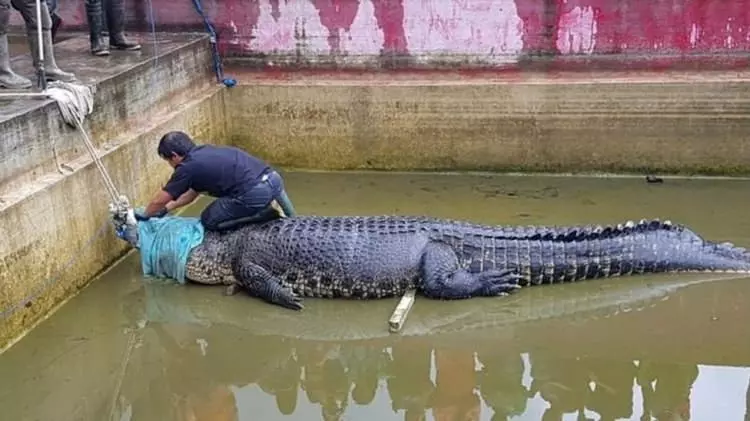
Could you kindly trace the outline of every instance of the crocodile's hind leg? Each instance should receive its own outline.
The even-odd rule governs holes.
[[[424,294],[431,298],[453,299],[468,298],[478,296],[494,296],[508,294],[521,287],[518,283],[522,276],[510,270],[490,270],[479,273],[471,273],[459,267],[458,259],[455,252],[448,245],[435,242],[431,242],[426,245],[421,264],[422,273],[424,281]]]
[[[278,279],[265,269],[251,262],[243,261],[241,258],[233,263],[234,275],[240,285],[250,294],[261,298],[269,302],[289,309],[298,310],[303,309],[301,298],[288,289],[282,288]]]

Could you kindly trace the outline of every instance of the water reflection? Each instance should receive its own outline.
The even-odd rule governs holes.
[[[674,349],[659,350],[666,345],[649,341],[646,331],[631,330],[628,335],[630,341],[643,341],[635,352],[631,350],[608,355],[590,348],[584,335],[604,321],[609,326],[622,318],[631,324],[633,313],[618,313],[607,319],[575,321],[582,337],[539,339],[550,322],[537,320],[472,332],[449,332],[437,335],[383,336],[353,340],[305,339],[304,333],[285,335],[288,326],[280,323],[276,336],[254,326],[225,319],[232,309],[211,313],[197,303],[217,303],[218,292],[206,289],[171,302],[164,300],[172,286],[146,284],[143,290],[129,292],[123,301],[139,321],[135,330],[136,343],[122,381],[116,418],[131,420],[227,421],[268,420],[433,420],[437,421],[490,420],[743,420],[747,415],[746,397],[750,395],[750,368],[699,364],[717,358],[715,353],[695,350],[673,359]],[[573,322],[575,314],[555,319],[555,330]],[[665,312],[656,305],[643,310],[646,318]],[[676,349],[686,342],[675,336]],[[150,304],[158,304],[159,310],[149,312]],[[541,297],[537,305],[554,298]],[[682,298],[688,304],[693,300],[689,295]],[[259,317],[257,325],[269,321]],[[133,311],[140,305],[143,312]],[[342,321],[330,320],[331,325]]]
[[[437,347],[417,338],[390,340],[385,344],[308,341],[266,336],[240,344],[230,338],[248,335],[236,329],[213,332],[199,330],[190,335],[184,326],[153,324],[144,329],[144,349],[161,354],[160,359],[142,354],[140,363],[160,368],[147,385],[139,375],[123,397],[132,403],[133,420],[197,420],[310,419],[335,420],[354,419],[433,420],[438,421],[531,419],[554,420],[619,419],[694,420],[706,419],[743,420],[750,369],[708,366],[651,360],[586,358],[557,359],[551,349],[531,349],[522,353],[460,345]],[[198,344],[189,337],[196,334],[203,336],[208,345],[205,355]],[[225,361],[230,354],[234,361]]]

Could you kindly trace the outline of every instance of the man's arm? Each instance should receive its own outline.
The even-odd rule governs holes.
[[[165,186],[156,193],[144,210],[143,216],[147,218],[155,215],[163,211],[169,203],[180,199],[191,190],[189,171],[180,165],[174,172]]]
[[[161,211],[166,208],[167,204],[172,201],[172,196],[164,190],[159,190],[151,200],[149,204],[146,207],[143,213],[143,217],[149,217],[153,216]]]
[[[194,189],[190,189],[184,193],[178,198],[167,203],[165,206],[168,212],[170,212],[174,210],[187,205],[191,203],[198,197],[198,193]]]

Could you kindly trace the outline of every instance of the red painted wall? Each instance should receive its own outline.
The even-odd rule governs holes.
[[[224,54],[244,56],[267,56],[269,60],[293,57],[318,58],[337,53],[353,61],[377,58],[381,53],[409,57],[412,64],[433,64],[449,62],[492,65],[513,64],[540,55],[566,60],[572,57],[589,62],[617,55],[619,65],[640,61],[698,60],[695,55],[704,55],[703,62],[745,66],[748,61],[734,53],[744,53],[750,49],[750,0],[220,0],[203,0],[203,6],[219,32],[221,49]],[[204,29],[191,0],[127,0],[129,28],[149,30],[152,12],[158,30]],[[68,28],[85,29],[85,17],[82,0],[61,0],[61,14]],[[17,14],[12,22],[21,23]]]

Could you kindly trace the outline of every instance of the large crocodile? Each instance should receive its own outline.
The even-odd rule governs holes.
[[[731,244],[706,241],[687,227],[657,220],[630,222],[616,226],[540,227],[489,226],[460,221],[411,216],[342,216],[338,217],[300,216],[247,225],[226,233],[206,232],[203,242],[191,251],[187,261],[186,276],[192,283],[238,285],[252,295],[289,309],[303,309],[301,297],[374,299],[398,295],[413,288],[430,298],[449,299],[504,295],[524,286],[556,283],[643,273],[709,271],[750,273],[750,253]]]

